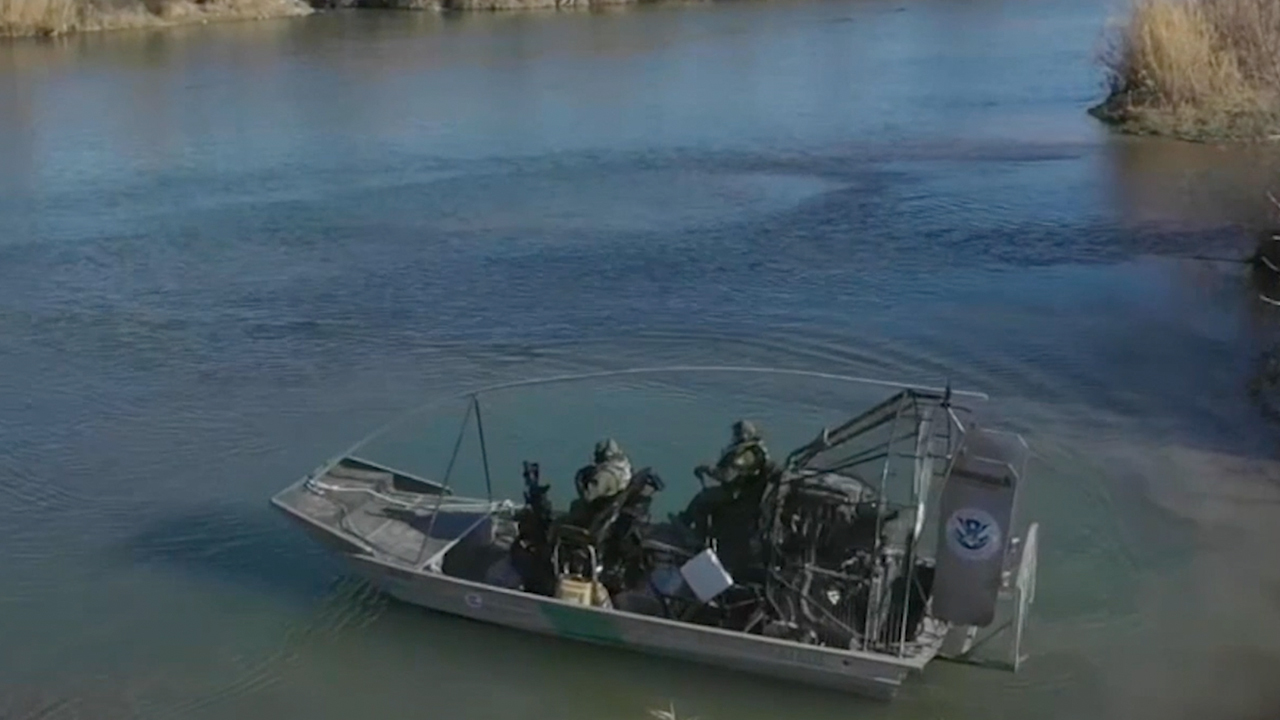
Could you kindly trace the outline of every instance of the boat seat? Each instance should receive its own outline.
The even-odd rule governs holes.
[[[580,499],[571,506],[569,516],[558,526],[573,535],[577,535],[577,540],[597,546],[605,541],[619,519],[624,516],[635,519],[647,516],[648,502],[653,492],[663,489],[663,482],[650,468],[646,467],[634,473],[627,487],[617,494],[588,502]]]
[[[580,499],[571,507],[567,517],[552,527],[550,544],[559,551],[556,556],[569,558],[580,566],[591,555],[606,561],[615,560],[624,538],[647,520],[649,503],[653,493],[663,487],[662,481],[650,468],[646,467],[634,473],[627,487],[615,495],[589,502]],[[589,574],[595,575],[596,568],[588,568]]]

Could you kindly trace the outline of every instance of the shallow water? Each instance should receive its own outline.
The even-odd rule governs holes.
[[[0,716],[112,718],[638,718],[667,703],[699,718],[974,717],[1259,718],[1280,713],[1280,589],[1276,431],[1263,424],[1245,391],[1256,354],[1273,340],[1273,319],[1233,265],[1177,260],[1185,254],[1243,255],[1278,163],[1264,153],[1111,138],[1083,113],[1102,89],[1092,59],[1110,9],[1090,0],[834,1],[651,8],[595,15],[468,17],[376,12],[0,45],[0,605]],[[401,410],[459,387],[533,374],[667,362],[786,365],[985,389],[995,418],[1026,434],[1036,453],[1025,504],[1044,524],[1040,590],[1022,675],[937,665],[889,706],[621,653],[535,639],[419,612],[371,595],[266,506],[270,494]],[[710,407],[701,428],[713,439],[729,411]]]

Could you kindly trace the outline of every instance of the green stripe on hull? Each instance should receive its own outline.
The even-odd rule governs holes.
[[[541,603],[540,609],[543,616],[551,625],[559,637],[593,642],[621,647],[628,645],[614,619],[607,615],[589,609],[554,603]]]

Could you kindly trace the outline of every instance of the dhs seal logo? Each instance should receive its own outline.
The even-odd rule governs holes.
[[[982,509],[959,509],[952,513],[946,524],[946,539],[951,550],[962,559],[973,561],[986,560],[998,553],[1003,545],[1000,527],[993,517]]]

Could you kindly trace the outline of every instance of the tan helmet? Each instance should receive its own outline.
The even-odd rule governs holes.
[[[733,438],[735,442],[744,442],[759,439],[760,433],[754,424],[748,420],[743,419],[735,422],[732,428]]]
[[[604,462],[621,458],[623,455],[621,448],[615,440],[611,438],[606,438],[597,443],[594,450],[594,458],[595,462]]]

